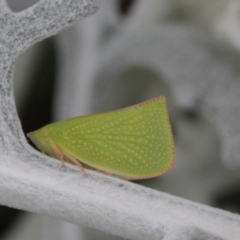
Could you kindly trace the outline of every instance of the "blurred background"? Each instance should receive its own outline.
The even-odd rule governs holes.
[[[19,116],[25,133],[36,129],[48,123],[76,116],[112,110],[132,105],[160,95],[166,96],[176,147],[176,159],[173,168],[166,174],[157,178],[136,182],[136,183],[194,201],[240,214],[240,120],[240,6],[240,0],[154,0],[150,1],[138,0],[102,0],[101,7],[97,14],[78,23],[55,36],[36,44],[25,52],[16,63],[14,82],[14,92]],[[121,239],[97,231],[36,214],[28,213],[0,206],[0,238],[5,240],[20,239],[51,240],[58,239]],[[37,2],[36,0],[7,1],[13,12],[20,12]]]

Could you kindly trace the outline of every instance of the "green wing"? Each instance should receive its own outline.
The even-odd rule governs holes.
[[[167,171],[173,163],[174,155],[174,151],[173,140],[167,112],[166,107],[165,98],[160,97],[142,103],[137,105],[116,111],[73,118],[61,122],[55,123],[54,132],[57,132],[58,134],[51,133],[51,137],[56,144],[76,158],[81,162],[99,170],[127,179],[138,179],[154,177]]]

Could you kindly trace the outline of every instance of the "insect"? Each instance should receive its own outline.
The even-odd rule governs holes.
[[[169,170],[173,163],[174,159],[174,146],[171,128],[168,117],[165,98],[163,97],[158,97],[133,106],[111,112],[82,116],[69,119],[47,125],[35,131],[26,134],[31,140],[42,152],[60,160],[63,166],[65,160],[74,164],[86,175],[85,168],[92,169],[124,179],[129,180],[134,180],[150,178],[158,176]]]

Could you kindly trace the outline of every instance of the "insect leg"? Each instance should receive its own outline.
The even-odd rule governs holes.
[[[60,150],[52,140],[53,139],[49,139],[47,140],[49,144],[53,150],[58,159],[61,161],[61,165],[64,166],[65,166],[64,161],[64,156],[65,156],[73,163],[82,171],[84,176],[86,176],[86,173],[84,169],[80,163],[81,162],[77,161],[74,157],[63,150]]]
[[[63,155],[62,154],[60,150],[59,149],[52,140],[53,139],[48,139],[47,141],[48,143],[51,147],[57,157],[61,162],[61,166],[65,166],[64,161]]]
[[[65,156],[73,163],[83,172],[83,176],[86,176],[86,174],[85,170],[82,166],[80,162],[74,157],[70,154],[64,151],[63,154],[64,152],[64,156]]]
[[[109,172],[97,169],[95,169],[96,171],[104,174],[109,176],[113,176],[113,174]]]

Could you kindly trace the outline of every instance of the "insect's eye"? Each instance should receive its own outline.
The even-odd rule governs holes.
[[[44,130],[42,130],[41,133],[42,136],[46,136],[47,134],[48,133]]]

